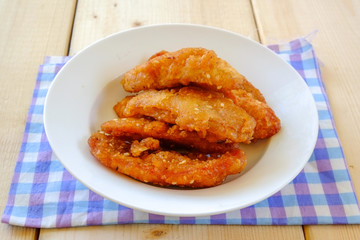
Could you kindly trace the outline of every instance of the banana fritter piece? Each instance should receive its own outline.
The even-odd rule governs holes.
[[[214,51],[203,48],[184,48],[174,52],[170,52],[162,51],[154,55],[146,62],[125,73],[121,82],[125,90],[131,92],[137,92],[148,89],[160,89],[177,87],[192,84],[205,88],[218,91],[225,92],[236,89],[240,89],[244,90],[252,97],[260,101],[265,102],[264,98],[260,91],[256,88],[242,75],[226,61],[218,57]]]
[[[114,119],[106,122],[101,125],[101,130],[107,133],[115,136],[128,137],[135,139],[141,139],[151,137],[165,141],[170,145],[174,144],[178,146],[196,150],[205,153],[223,153],[231,149],[236,147],[235,144],[225,143],[210,143],[205,139],[199,138],[199,135],[195,131],[190,132],[185,130],[181,130],[179,126],[175,125],[171,125],[164,122],[142,118],[120,118],[118,119]]]
[[[135,157],[139,157],[144,152],[151,150],[157,150],[160,148],[160,144],[159,140],[149,137],[147,138],[145,138],[140,141],[136,140],[133,141],[131,145],[130,150],[131,155]]]
[[[225,141],[249,143],[252,139],[256,122],[244,109],[234,104],[232,100],[224,97],[222,93],[202,89],[195,87],[184,87],[179,89],[151,90],[142,91],[137,95],[127,99],[125,103],[120,103],[113,108],[122,110],[122,112],[117,112],[119,116],[134,117],[148,116],[160,121],[178,125],[182,129],[189,131],[196,131],[201,138],[205,138],[211,142]]]
[[[237,149],[232,150],[223,154],[206,155],[202,153],[194,153],[183,154],[173,151],[162,151],[161,149],[154,151],[141,151],[140,156],[133,156],[130,150],[133,143],[126,141],[119,137],[115,137],[105,133],[97,132],[92,135],[88,141],[92,155],[105,166],[143,182],[150,183],[161,186],[173,186],[197,188],[212,187],[220,184],[230,175],[239,173],[245,168],[247,160],[245,155],[241,150]],[[154,141],[150,139],[150,143]]]
[[[276,115],[272,109],[265,103],[257,100],[254,98],[250,98],[241,90],[232,90],[227,96],[232,99],[235,104],[243,108],[248,114],[254,118],[256,122],[256,126],[254,130],[253,141],[255,141],[259,139],[263,139],[268,138],[274,135],[281,130],[281,126],[280,119]]]

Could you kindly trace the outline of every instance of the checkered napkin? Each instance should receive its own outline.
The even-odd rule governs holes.
[[[311,44],[304,37],[284,44],[268,46],[292,65],[302,75],[309,87],[315,100],[319,115],[320,125],[318,138],[315,149],[304,169],[295,179],[281,190],[267,199],[247,208],[216,215],[201,217],[171,217],[152,214],[135,210],[119,205],[100,196],[88,189],[67,172],[52,152],[44,131],[43,120],[43,105],[48,88],[56,74],[70,57],[47,57],[44,64],[40,67],[32,100],[28,115],[22,144],[16,165],[7,203],[1,222],[22,226],[43,228],[48,227],[59,227],[135,223],[196,224],[231,224],[264,225],[297,225],[320,224],[353,224],[360,223],[360,213],[358,204],[347,168],[342,150],[335,129],[332,116],[323,84],[321,80],[320,69]]]

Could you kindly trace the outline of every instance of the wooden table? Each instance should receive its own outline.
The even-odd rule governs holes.
[[[1,165],[0,182],[1,191],[0,196],[1,214],[4,209],[15,164],[22,139],[27,112],[29,107],[38,67],[46,55],[72,55],[94,41],[121,30],[139,26],[160,23],[192,23],[214,26],[240,33],[264,44],[275,43],[306,35],[316,30],[318,31],[313,43],[319,58],[323,65],[322,72],[338,132],[345,154],[356,193],[360,200],[360,177],[357,173],[360,168],[360,99],[360,81],[359,77],[360,63],[360,1],[322,0],[226,0],[184,0],[180,1],[158,0],[108,0],[38,0],[26,1],[0,0],[0,51],[1,55],[0,70],[1,87],[0,150]],[[5,224],[0,224],[0,235],[2,239],[172,239],[238,239],[243,238],[251,239],[360,239],[360,225],[334,226],[224,226],[182,225],[154,225],[142,224],[88,227],[64,229],[33,229],[9,226]]]

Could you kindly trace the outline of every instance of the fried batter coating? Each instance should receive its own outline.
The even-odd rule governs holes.
[[[184,155],[174,151],[164,151],[160,150],[153,152],[144,152],[138,157],[132,155],[129,151],[132,144],[119,138],[105,133],[97,132],[92,135],[88,141],[92,155],[105,166],[143,182],[146,182],[161,186],[173,186],[199,188],[210,187],[221,184],[225,180],[226,176],[239,173],[245,168],[247,160],[245,155],[240,149],[235,149],[224,154],[209,155],[205,155],[201,153],[191,153]]]
[[[228,63],[224,60],[218,57],[214,51],[203,48],[184,48],[174,52],[170,52],[162,51],[154,55],[146,62],[125,73],[121,82],[125,90],[131,92],[137,92],[148,89],[161,89],[185,86],[192,84],[205,88],[218,91],[225,92],[232,90],[240,89],[246,91],[250,96],[260,101],[265,102],[264,98],[260,91],[256,88],[242,75]]]
[[[240,107],[235,105],[231,99],[224,98],[222,93],[202,89],[195,87],[184,87],[179,89],[152,90],[152,89],[141,92],[137,95],[127,100],[126,106],[122,103],[119,104],[124,111],[117,114],[120,116],[131,117],[147,116],[158,120],[177,125],[182,129],[189,131],[196,131],[201,138],[205,138],[211,142],[225,141],[226,140],[234,142],[242,142],[249,143],[253,137],[254,130],[256,123],[254,119],[245,110]]]
[[[123,118],[127,116],[124,115],[124,111],[128,103],[134,96],[128,96],[126,97],[114,105],[113,108],[116,114],[119,118]],[[138,114],[136,116],[134,113],[132,117],[144,117],[144,115]]]
[[[238,147],[234,144],[209,142],[205,139],[199,138],[199,135],[195,132],[190,132],[185,130],[181,130],[179,126],[175,125],[171,125],[164,122],[142,118],[120,118],[118,119],[114,119],[106,122],[101,125],[101,130],[107,133],[115,136],[128,137],[135,139],[141,139],[151,137],[158,139],[164,140],[170,145],[174,144],[178,146],[197,150],[204,153],[224,153],[232,148]]]
[[[133,141],[130,148],[130,152],[132,155],[132,156],[136,157],[140,156],[143,152],[150,150],[157,150],[160,148],[160,144],[159,140],[149,137],[147,138],[145,138],[140,141],[136,140]]]
[[[259,139],[263,139],[268,138],[274,135],[281,130],[281,126],[280,119],[276,115],[272,109],[265,103],[257,100],[254,98],[250,98],[241,90],[232,90],[227,96],[232,99],[236,105],[241,107],[251,116],[255,119],[256,125],[253,136],[255,141]]]
[[[127,96],[124,98],[113,107],[113,108],[115,112],[118,116],[119,118],[124,117],[123,113],[126,106],[129,101],[129,100],[133,98],[133,96]]]

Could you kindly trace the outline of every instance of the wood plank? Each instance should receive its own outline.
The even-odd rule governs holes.
[[[305,232],[306,239],[320,239],[333,240],[344,239],[348,240],[354,239],[358,240],[360,235],[359,226],[360,225],[349,225],[345,226],[339,225],[318,225],[316,226],[306,227]]]
[[[101,1],[89,1],[79,0],[76,15],[70,50],[70,55],[73,55],[94,41],[116,32],[133,27],[152,24],[167,23],[191,23],[208,25],[230,30],[252,38],[258,40],[257,32],[250,2],[233,0],[226,1],[218,0],[189,0],[175,1],[157,0],[151,1],[143,0]],[[79,229],[62,229],[58,230],[42,229],[40,233],[40,239],[90,239],[94,236],[104,236],[108,239],[128,238],[135,239],[142,239],[156,229],[160,239],[163,231],[168,234],[163,238],[173,239],[180,236],[184,239],[233,239],[238,236],[252,236],[256,239],[267,239],[271,236],[277,236],[273,239],[303,239],[302,226],[284,227],[220,226],[212,226],[164,225],[124,225],[103,227],[99,226]]]
[[[4,0],[0,2],[0,14],[1,18],[0,25],[0,53],[1,57],[0,64],[0,80],[1,84],[0,93],[1,106],[0,111],[0,136],[0,160],[2,167],[0,170],[0,198],[1,214],[4,210],[13,173],[25,126],[26,117],[35,83],[38,68],[45,55],[66,55],[71,31],[76,1],[49,0],[27,1],[20,1]],[[35,239],[37,236],[37,229],[14,227],[5,224],[0,224],[0,235],[2,239]]]
[[[295,37],[304,36],[316,30],[318,32],[313,42],[317,55],[324,66],[322,68],[322,73],[337,128],[338,134],[342,144],[356,193],[360,199],[360,175],[356,173],[360,170],[360,162],[358,157],[360,153],[360,128],[359,124],[360,118],[360,83],[358,77],[360,50],[359,46],[360,38],[360,1],[330,1],[322,0],[314,1],[310,0],[302,1],[293,0],[289,1],[274,0],[268,1],[253,0],[254,9],[260,35],[263,42],[268,43],[275,40],[288,40]],[[360,235],[360,225],[355,226],[311,226],[305,227],[306,235],[310,239],[341,239],[337,237],[342,235],[342,239],[356,239],[354,232]]]
[[[283,240],[287,239],[291,240],[296,239],[304,239],[303,232],[298,230],[297,226],[282,227],[278,226],[240,226],[230,225],[226,226],[216,225],[211,226],[207,225],[167,225],[145,224],[133,224],[131,225],[118,225],[98,227],[86,227],[71,229],[52,229],[44,231],[41,231],[40,240],[47,239],[57,240],[80,239],[87,239],[89,240],[102,238],[103,239],[186,239],[209,240],[213,240],[252,239],[256,240],[261,239],[276,239]]]
[[[248,1],[239,1],[233,0],[229,1],[213,0],[208,1],[202,0],[191,1],[191,0],[176,1],[156,0],[150,1],[142,0],[132,1],[128,0],[124,1],[84,1],[80,0],[78,4],[73,34],[71,42],[70,55],[74,54],[93,42],[104,37],[122,30],[145,25],[167,23],[188,23],[209,25],[237,32],[254,39],[258,41],[258,36],[253,18],[251,6]]]

